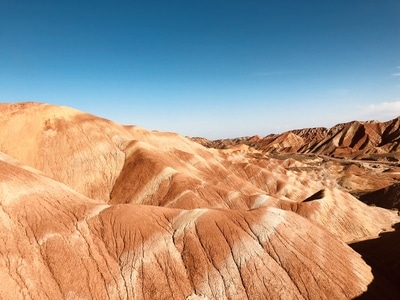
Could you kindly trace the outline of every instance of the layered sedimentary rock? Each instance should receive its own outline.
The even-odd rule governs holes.
[[[272,134],[262,138],[258,136],[210,141],[200,138],[194,138],[194,140],[208,147],[213,148],[225,149],[240,144],[245,144],[267,153],[277,153],[281,154],[300,153],[306,153],[321,154],[339,157],[356,157],[371,154],[379,154],[400,151],[400,117],[386,122],[373,121],[365,122],[355,121],[336,125],[330,129],[322,127],[293,130],[279,134]]]
[[[365,205],[337,185],[337,177],[327,173],[324,159],[319,157],[311,171],[307,162],[292,158],[276,159],[250,147],[236,147],[224,150],[208,149],[175,133],[151,132],[136,126],[124,126],[70,108],[34,103],[0,104],[0,172],[1,228],[0,295],[5,298],[57,299],[61,298],[164,299],[351,299],[366,291],[373,278],[370,267],[345,243],[375,237],[383,230],[390,230],[399,219],[396,212]]]
[[[218,210],[205,208],[188,210],[129,204],[108,205],[82,196],[64,185],[37,173],[33,173],[4,159],[0,161],[2,187],[1,192],[1,275],[0,291],[3,298],[33,298],[37,299],[78,298],[181,299],[193,295],[205,296],[212,299],[275,298],[297,299],[308,298],[348,298],[360,294],[372,279],[370,269],[356,253],[321,229],[293,213],[273,208],[264,207],[250,211],[242,210]]]

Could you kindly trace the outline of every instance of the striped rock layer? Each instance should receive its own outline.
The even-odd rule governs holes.
[[[152,132],[135,126],[125,126],[65,107],[34,103],[0,104],[0,279],[0,297],[6,299],[308,299],[351,299],[365,292],[373,279],[371,268],[345,243],[375,236],[399,220],[395,212],[365,205],[346,192],[337,188],[322,170],[311,173],[294,171],[289,168],[298,162],[290,160],[267,159],[249,155],[245,151],[224,151],[206,148],[189,139],[173,133]]]

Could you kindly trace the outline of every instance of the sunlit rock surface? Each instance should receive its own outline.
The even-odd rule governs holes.
[[[375,238],[383,231],[389,231],[399,219],[396,211],[367,206],[349,193],[371,182],[368,166],[361,165],[356,169],[347,168],[341,163],[325,157],[270,157],[262,150],[242,143],[224,150],[207,148],[178,134],[149,131],[136,126],[124,126],[69,108],[36,103],[0,104],[0,219],[1,223],[0,294],[2,298],[64,299],[351,299],[364,293],[375,278],[369,265],[345,243]],[[300,140],[291,133],[282,139],[277,151],[297,151],[302,147],[290,146],[290,142]],[[356,176],[360,185],[344,188],[345,176]],[[384,183],[395,181],[397,176],[392,174]],[[347,136],[358,130],[348,128]],[[393,132],[385,127],[381,132]],[[387,146],[385,152],[394,149]]]

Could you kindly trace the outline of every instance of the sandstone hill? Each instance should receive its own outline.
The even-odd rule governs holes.
[[[349,299],[364,295],[374,286],[374,271],[347,243],[355,243],[378,237],[381,232],[393,230],[392,226],[400,221],[397,211],[365,205],[350,193],[366,184],[376,188],[364,167],[344,166],[323,157],[292,158],[271,157],[260,150],[241,145],[227,149],[210,149],[177,134],[148,131],[136,126],[125,126],[69,108],[37,103],[0,104],[0,238],[0,297],[6,299],[320,299]],[[386,287],[392,292],[386,296],[396,296],[397,288],[384,274]],[[386,169],[386,184],[397,179],[393,171]],[[353,176],[357,184],[350,186],[348,176]],[[388,132],[395,136],[395,129],[384,129]],[[398,148],[385,146],[387,151]]]
[[[281,134],[272,134],[262,138],[258,136],[210,141],[202,138],[194,138],[194,140],[208,147],[223,149],[232,147],[236,145],[243,144],[253,147],[266,153],[276,153],[280,154],[303,153],[322,154],[337,157],[357,158],[374,157],[374,154],[379,154],[398,153],[394,156],[389,156],[393,161],[398,161],[400,157],[398,154],[400,150],[400,117],[387,122],[372,121],[364,122],[355,121],[336,125],[330,129],[322,127],[316,128],[308,128],[288,131]]]
[[[347,123],[339,124],[329,129],[321,127],[293,130],[280,134],[272,134],[262,138],[258,136],[210,141],[203,138],[191,138],[195,141],[209,148],[219,149],[225,151],[232,151],[247,148],[246,152],[258,157],[264,157],[282,160],[292,159],[303,163],[303,167],[295,167],[299,170],[303,169],[309,174],[320,168],[324,169],[333,181],[344,190],[351,193],[366,203],[388,208],[399,208],[398,201],[394,198],[398,189],[396,185],[400,180],[400,117],[386,122],[372,121],[363,122],[355,121]],[[391,185],[390,193],[377,192],[379,190],[387,190]],[[384,199],[378,200],[379,195],[384,195]]]

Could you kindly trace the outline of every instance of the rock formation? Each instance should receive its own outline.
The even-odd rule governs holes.
[[[0,234],[2,242],[0,246],[0,296],[6,299],[218,299],[351,299],[365,293],[374,278],[370,267],[347,243],[376,237],[383,231],[390,231],[399,218],[396,211],[366,206],[337,183],[343,179],[343,167],[324,157],[308,157],[304,160],[293,157],[270,157],[262,150],[240,145],[223,150],[207,148],[178,134],[149,131],[136,126],[125,126],[69,108],[37,103],[0,104]],[[293,146],[290,142],[305,138],[293,133],[281,138],[276,151],[300,151],[302,147]],[[397,139],[394,125],[381,128],[381,148],[387,151],[397,148],[389,143],[387,136]],[[364,176],[362,167],[356,176]]]
[[[372,154],[379,154],[398,153],[400,150],[400,117],[387,122],[380,122],[376,121],[362,122],[355,121],[336,125],[329,129],[323,127],[315,128],[308,128],[288,131],[281,134],[272,134],[262,138],[258,136],[210,141],[200,138],[192,138],[206,147],[224,149],[240,144],[245,144],[253,147],[266,153],[290,154],[295,153],[307,153],[328,155],[333,157],[362,158],[367,157]],[[399,156],[397,155],[392,159],[399,160]]]

